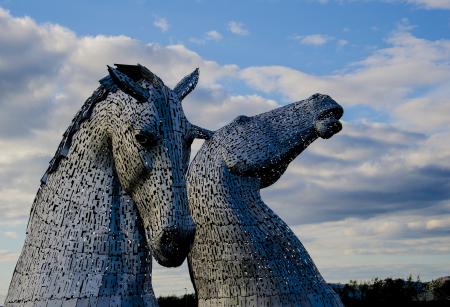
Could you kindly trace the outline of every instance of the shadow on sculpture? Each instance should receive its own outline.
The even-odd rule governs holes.
[[[316,94],[309,98],[253,117],[240,116],[231,123],[215,132],[212,138],[204,143],[189,167],[188,174],[188,194],[191,213],[196,225],[196,233],[194,243],[188,258],[191,277],[201,306],[343,306],[339,298],[325,282],[301,242],[291,230],[260,198],[260,189],[271,185],[279,179],[291,161],[318,137],[329,138],[341,130],[340,118],[343,113],[343,108],[328,96]]]
[[[171,91],[157,76],[141,65],[116,65],[117,69],[108,67],[110,75],[100,80],[101,85],[84,104],[65,133],[62,141],[43,178],[31,210],[25,243],[15,269],[6,300],[6,306],[113,306],[157,306],[151,283],[151,255],[163,266],[179,266],[186,257],[193,239],[195,230],[188,208],[185,179],[185,173],[188,165],[191,145],[194,138],[208,138],[209,132],[193,125],[185,118],[180,101],[193,90],[198,80],[198,69],[186,77]]]

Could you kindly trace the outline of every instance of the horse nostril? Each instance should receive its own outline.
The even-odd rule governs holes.
[[[341,122],[337,121],[332,124],[332,128],[333,132],[337,133],[338,132],[342,130],[342,126]]]

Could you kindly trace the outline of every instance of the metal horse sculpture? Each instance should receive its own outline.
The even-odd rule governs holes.
[[[186,190],[185,174],[189,160],[190,146],[194,138],[204,138],[209,135],[207,131],[190,124],[184,115],[180,101],[193,90],[198,80],[198,69],[186,77],[171,91],[157,76],[141,65],[116,65],[117,69],[108,67],[110,75],[100,80],[101,85],[84,104],[65,133],[62,141],[43,178],[31,210],[25,243],[15,269],[6,300],[7,306],[157,306],[151,283],[151,255],[164,266],[179,266],[186,257],[194,237],[195,228],[189,213]]]
[[[195,240],[188,258],[191,277],[201,306],[343,306],[338,297],[325,282],[299,239],[290,229],[261,199],[259,190],[275,183],[285,171],[290,162],[318,137],[328,138],[342,129],[339,120],[344,110],[328,96],[316,94],[309,98],[253,117],[240,116],[231,123],[215,132],[212,138],[204,143],[189,167],[187,180],[190,210],[196,226]]]

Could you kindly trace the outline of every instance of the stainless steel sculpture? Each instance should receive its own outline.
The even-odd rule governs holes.
[[[261,199],[259,190],[276,182],[284,172],[291,161],[318,137],[328,138],[342,129],[339,120],[344,110],[328,96],[316,94],[309,98],[253,117],[240,116],[231,123],[215,132],[212,138],[204,143],[188,170],[188,194],[191,213],[196,225],[196,233],[192,250],[188,256],[190,273],[201,306],[343,306],[339,298],[325,282],[302,244],[290,229]]]
[[[205,138],[209,136],[209,132],[189,123],[184,114],[180,101],[197,85],[198,69],[185,78],[171,91],[159,78],[141,65],[117,65],[117,69],[108,67],[110,75],[100,80],[101,85],[84,104],[65,133],[62,141],[44,176],[31,210],[25,243],[15,269],[6,300],[7,306],[157,306],[151,284],[151,255],[164,266],[179,266],[186,257],[193,240],[195,228],[189,213],[185,181],[185,174],[189,160],[190,146],[194,138]]]

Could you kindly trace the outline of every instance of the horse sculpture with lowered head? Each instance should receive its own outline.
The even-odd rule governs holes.
[[[339,119],[343,113],[343,108],[328,96],[316,94],[307,99],[251,117],[240,116],[231,123],[215,132],[213,136],[205,142],[190,165],[187,176],[189,204],[196,227],[194,244],[188,257],[191,276],[199,301],[199,306],[295,306],[310,307],[314,306],[331,307],[343,306],[339,298],[325,282],[301,242],[284,221],[279,218],[261,199],[260,190],[275,183],[285,171],[291,161],[319,137],[328,138],[341,130]]]
[[[186,257],[194,237],[195,228],[188,209],[185,178],[193,138],[207,138],[211,133],[192,124],[185,117],[180,101],[195,88],[198,80],[198,69],[184,79],[172,90],[147,68],[139,65],[118,65],[114,68],[108,67],[109,75],[100,81],[100,86],[84,104],[64,134],[63,139],[43,178],[31,210],[25,243],[13,274],[6,300],[6,306],[152,306],[157,305],[151,284],[151,255],[163,266],[179,266]]]

